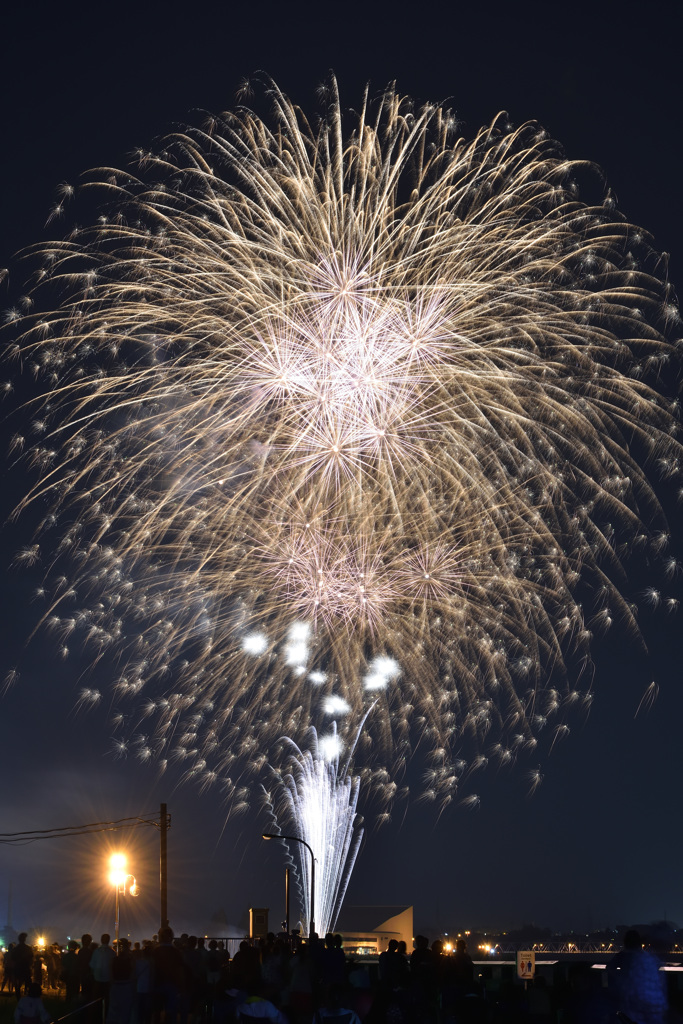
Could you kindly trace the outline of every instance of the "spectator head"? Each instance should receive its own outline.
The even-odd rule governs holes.
[[[343,1005],[344,989],[338,984],[334,984],[329,987],[328,997],[326,1002],[327,1008],[337,1010],[341,1009]]]
[[[624,947],[627,949],[642,949],[642,939],[638,931],[634,929],[630,929],[624,936]]]

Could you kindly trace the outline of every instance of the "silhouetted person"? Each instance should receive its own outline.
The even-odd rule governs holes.
[[[545,977],[537,975],[533,980],[528,989],[526,995],[527,1011],[533,1024],[553,1024],[556,1018],[552,1003],[551,994],[547,986]]]
[[[344,1003],[344,988],[339,985],[332,985],[324,1002],[316,1011],[313,1017],[313,1024],[361,1024],[360,1019],[354,1010],[346,1007]]]
[[[666,1015],[668,1004],[664,973],[660,970],[661,964],[658,957],[648,950],[643,949],[642,939],[637,931],[629,930],[624,937],[624,949],[615,955],[608,965],[608,977],[610,990],[616,998],[617,1010],[625,1014],[637,1024],[662,1024]]]
[[[19,1000],[14,1012],[14,1024],[50,1024],[51,1019],[50,1015],[42,1003],[42,993],[40,985],[36,983],[29,983],[26,993]]]
[[[32,976],[31,981],[36,984],[42,987],[43,981],[47,982],[47,971],[44,954],[43,953],[35,954],[34,952],[32,966]]]
[[[140,954],[134,958],[135,996],[136,1018],[137,1024],[147,1024],[151,1021],[153,1006],[153,991],[154,987],[152,953],[152,945],[149,940],[145,940]]]
[[[93,997],[104,999],[105,1013],[109,1007],[109,998],[112,979],[112,962],[115,958],[115,954],[110,945],[110,937],[109,933],[102,933],[100,945],[94,949],[90,958],[90,968],[93,978]]]
[[[290,954],[287,942],[273,936],[263,953],[261,965],[261,976],[266,986],[266,995],[276,1001],[286,986],[288,975],[288,965]]]
[[[248,991],[261,980],[259,951],[252,946],[244,939],[231,962],[230,975],[232,986],[242,991]]]
[[[6,985],[9,993],[14,992],[13,953],[16,943],[10,943],[3,957],[3,978],[0,987],[0,992],[4,991]]]
[[[414,940],[414,948],[410,958],[410,967],[411,979],[414,986],[426,992],[434,988],[436,972],[433,952],[429,947],[429,939],[422,935],[417,935]]]
[[[69,1009],[77,999],[80,989],[79,944],[76,940],[69,940],[67,947],[67,952],[62,956],[61,969],[61,979],[64,983],[65,987],[65,1001]]]
[[[264,983],[260,980],[252,986],[246,999],[238,1006],[238,1020],[244,1024],[259,1024],[264,1021],[268,1024],[288,1024],[287,1019],[280,1009],[270,1000],[266,998]]]
[[[154,987],[154,998],[157,1010],[165,1015],[166,1021],[174,1022],[180,1006],[181,997],[184,997],[186,989],[186,968],[181,951],[173,945],[173,930],[169,927],[159,928],[159,944],[153,949],[152,956]]]
[[[340,986],[344,988],[347,982],[346,971],[346,962],[342,946],[342,936],[327,933],[325,937],[325,944],[320,961],[322,972],[321,979],[324,993],[329,991],[332,986]]]
[[[433,956],[429,946],[428,938],[422,935],[417,935],[414,940],[414,948],[410,957],[410,966],[411,974],[415,979],[424,973],[431,978],[433,975]]]
[[[289,962],[289,1002],[290,1014],[294,1022],[310,1022],[314,1006],[314,1000],[313,993],[314,989],[313,966],[308,945],[300,944]]]
[[[94,949],[91,935],[86,933],[81,936],[81,947],[78,953],[78,962],[81,992],[84,1003],[89,1003],[93,998],[94,979],[90,967],[90,962]]]
[[[375,997],[368,968],[359,961],[351,965],[348,976],[350,988],[350,1004],[363,1022],[371,1013]]]
[[[199,1008],[204,996],[205,980],[206,975],[203,954],[199,947],[197,936],[189,935],[182,953],[186,968],[188,1007],[190,1013],[199,1012]]]
[[[457,990],[459,994],[465,994],[474,991],[475,987],[475,974],[473,962],[468,952],[465,939],[458,938],[455,944],[455,950],[452,956],[452,963],[453,979]]]
[[[22,992],[27,992],[29,986],[32,982],[31,974],[34,956],[33,951],[26,943],[27,933],[20,933],[18,937],[18,941],[12,952],[13,983],[16,995],[18,999]]]
[[[207,973],[207,981],[210,986],[215,986],[219,981],[225,957],[224,952],[218,948],[218,943],[215,939],[211,939],[209,943],[208,952],[206,961]]]
[[[58,989],[61,973],[61,965],[62,955],[60,947],[58,943],[53,943],[46,951],[45,961],[47,969],[47,984],[50,989]]]
[[[379,978],[381,984],[387,988],[391,989],[395,989],[402,986],[406,980],[403,975],[404,963],[403,959],[398,951],[398,941],[394,939],[390,939],[387,949],[380,954],[378,962]]]
[[[602,985],[603,972],[592,969],[590,963],[575,963],[570,966],[568,974],[568,990],[563,1001],[563,1007],[566,1024],[613,1024],[616,1020],[613,1001],[607,988]]]
[[[106,1020],[106,1024],[128,1024],[132,1012],[134,999],[134,963],[130,948],[130,943],[126,937],[119,940],[118,954],[114,956],[111,965],[111,983],[109,997],[109,1006]]]

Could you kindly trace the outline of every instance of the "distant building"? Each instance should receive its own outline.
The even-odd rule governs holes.
[[[249,932],[250,938],[266,938],[268,931],[268,922],[269,908],[249,908],[249,922],[250,920]]]
[[[403,905],[393,906],[345,906],[337,923],[336,931],[343,936],[345,951],[349,953],[379,953],[386,949],[390,939],[405,941],[409,954],[413,947],[413,907]]]

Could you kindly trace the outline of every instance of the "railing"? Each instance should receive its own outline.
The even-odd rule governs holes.
[[[100,1004],[101,1008],[101,1016],[102,1024],[105,1022],[105,1003],[103,998],[99,998],[87,1003],[79,1006],[65,1015],[55,1019],[53,1024],[59,1024],[72,1018],[93,1006]]]

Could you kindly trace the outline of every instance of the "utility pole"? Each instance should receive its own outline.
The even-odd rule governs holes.
[[[160,808],[160,919],[160,928],[168,927],[168,915],[167,896],[168,892],[167,873],[167,833],[169,825],[169,817],[167,813],[167,807],[166,803],[161,803]]]

